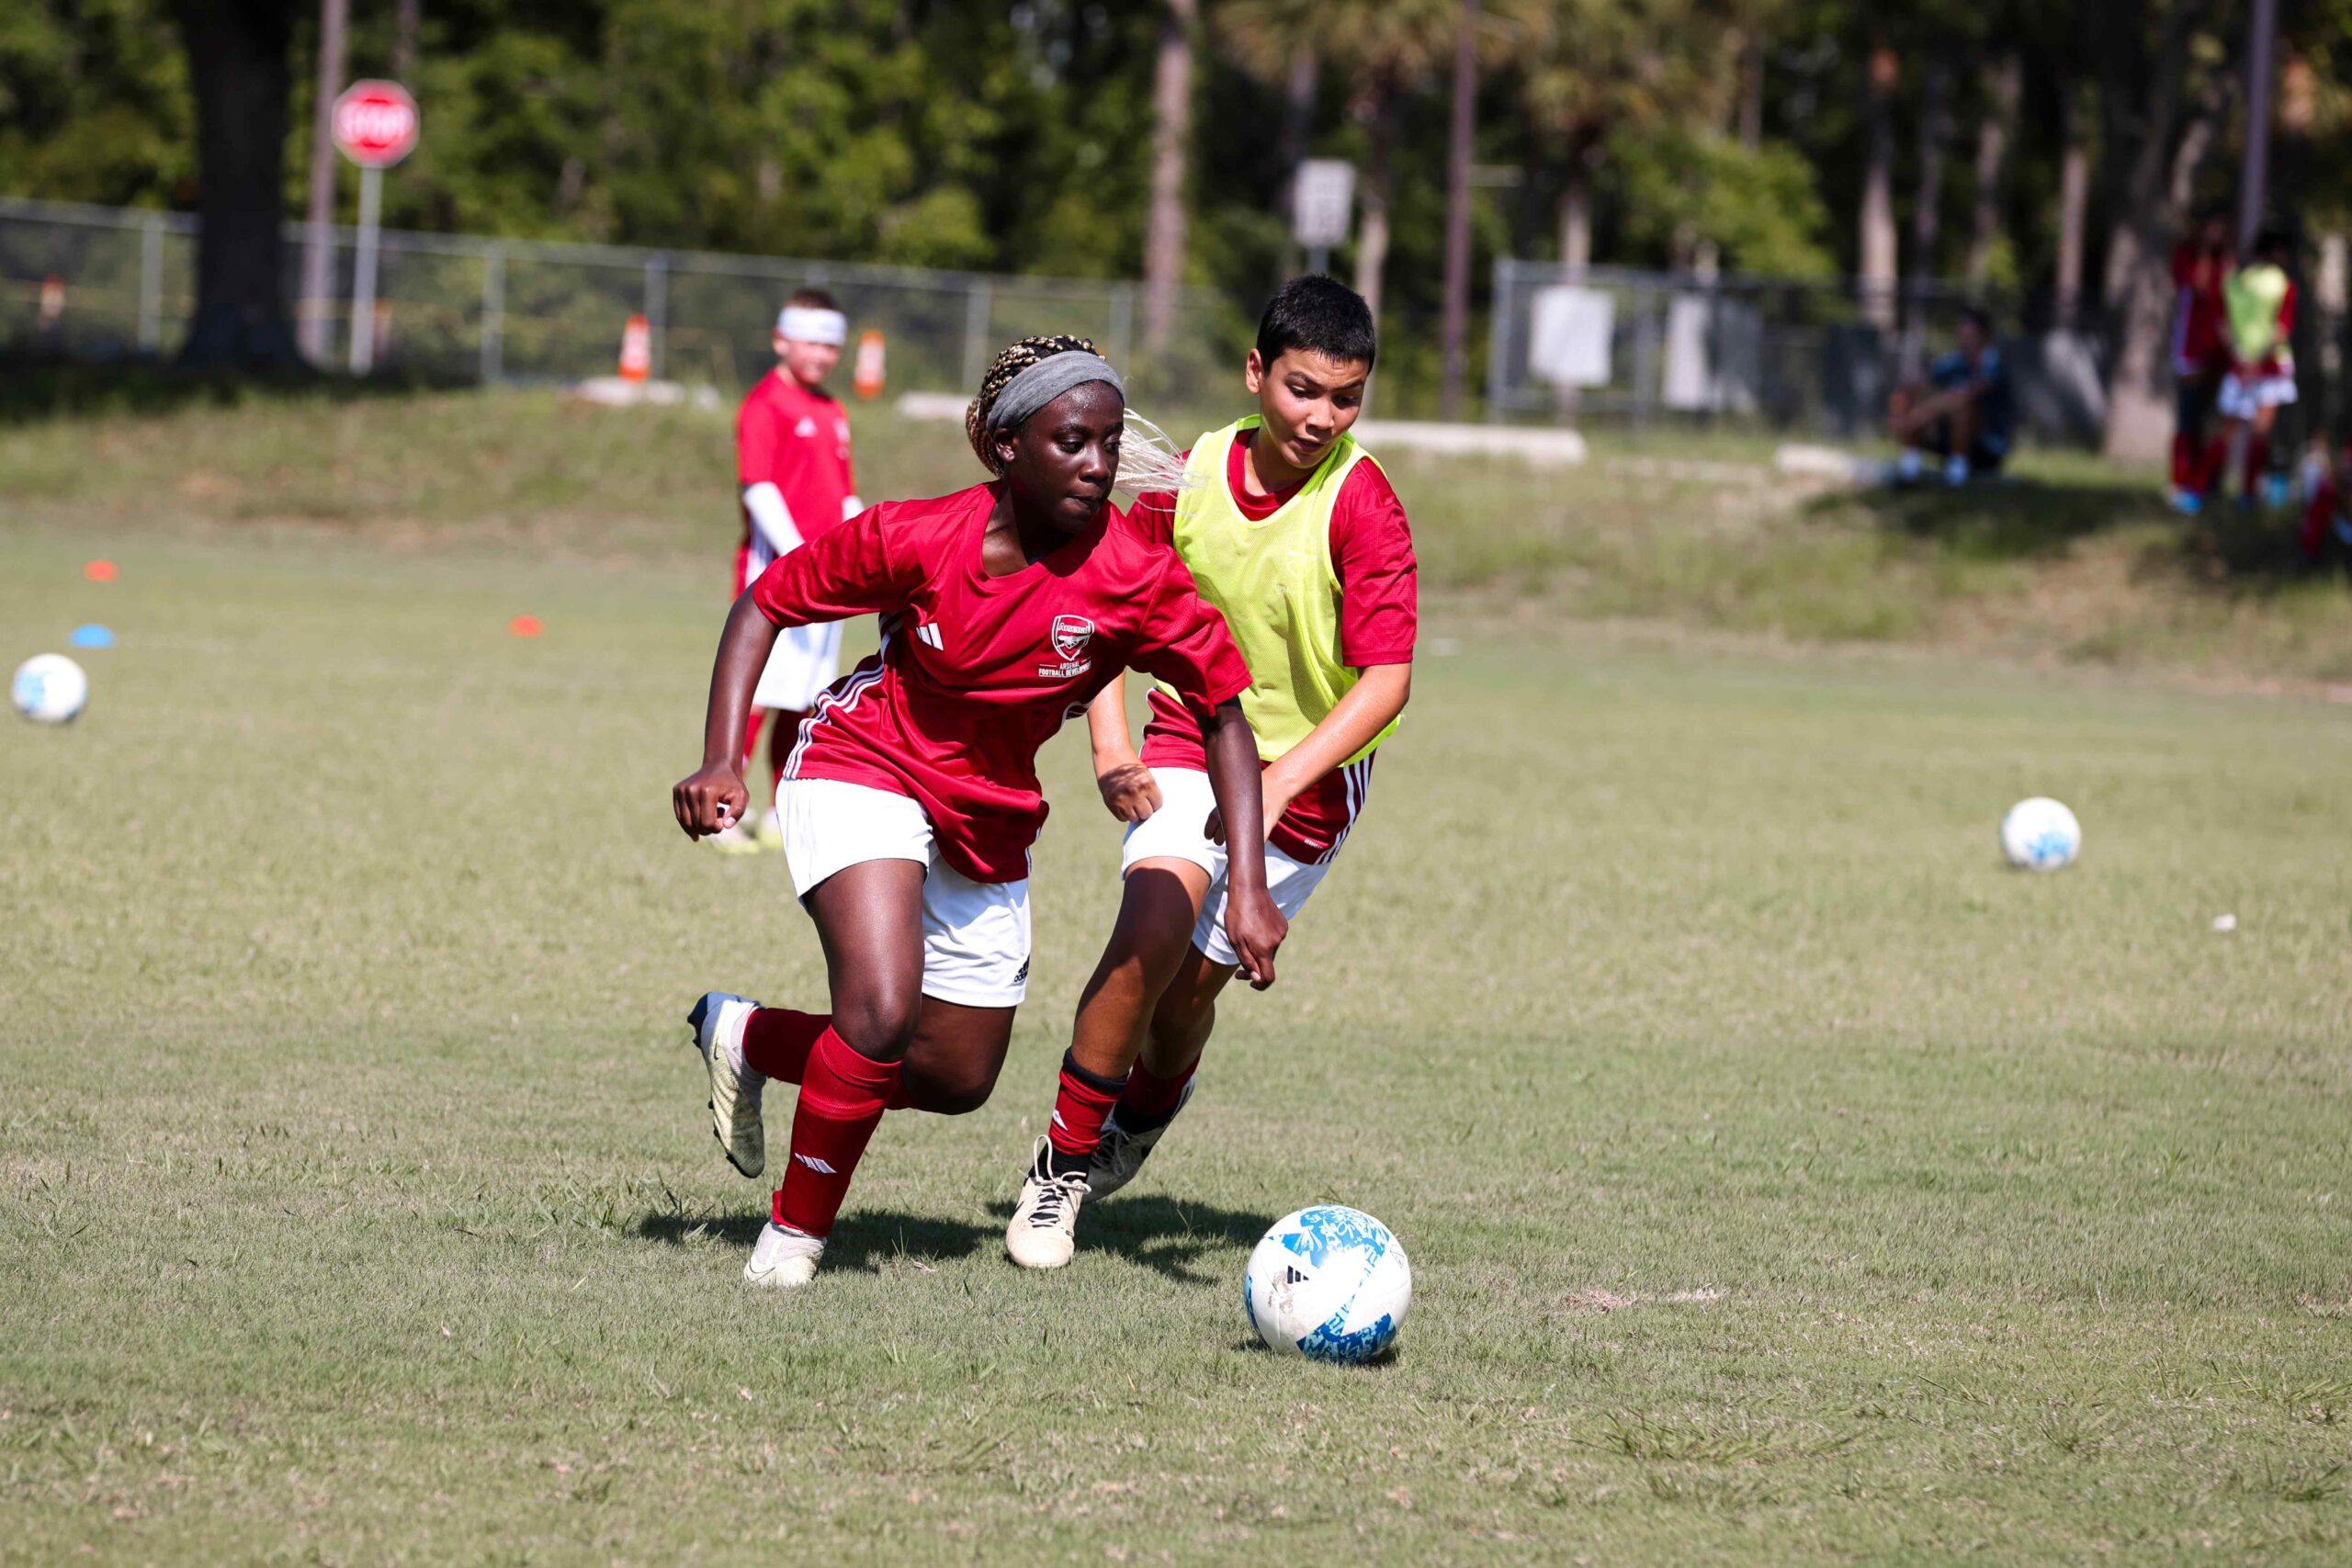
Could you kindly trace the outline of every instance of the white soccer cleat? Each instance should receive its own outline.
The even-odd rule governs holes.
[[[1106,1120],[1088,1172],[1089,1197],[1107,1198],[1133,1179],[1168,1127],[1191,1099],[1197,1080],[1188,1080],[1168,1121],[1154,1128],[1132,1134],[1119,1125],[1115,1108]]]
[[[814,1280],[825,1244],[823,1238],[812,1236],[770,1221],[763,1228],[743,1272],[748,1284],[776,1289],[790,1289],[808,1285]]]
[[[722,853],[737,855],[755,854],[761,852],[763,846],[761,841],[744,822],[737,821],[707,837],[707,841]]]
[[[761,1004],[742,997],[713,991],[699,998],[686,1019],[695,1032],[695,1044],[707,1062],[712,1128],[730,1164],[747,1178],[758,1178],[764,1167],[764,1132],[762,1115],[762,1095],[766,1077],[749,1067],[742,1055],[742,1034],[750,1016]]]
[[[1043,1269],[1067,1267],[1075,1253],[1074,1229],[1080,1206],[1089,1192],[1086,1176],[1075,1173],[1058,1178],[1050,1175],[1050,1140],[1041,1134],[1036,1143],[1032,1169],[1025,1180],[1006,1233],[1006,1250],[1012,1261],[1024,1268]]]

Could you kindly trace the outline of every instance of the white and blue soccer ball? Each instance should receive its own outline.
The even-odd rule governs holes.
[[[1340,1205],[1319,1205],[1297,1211],[1276,1222],[1250,1254],[1243,1280],[1245,1314],[1252,1328],[1273,1351],[1327,1361],[1359,1365],[1379,1356],[1393,1344],[1411,1302],[1411,1273],[1406,1253],[1388,1228],[1369,1214]]]
[[[37,723],[62,724],[82,713],[89,694],[86,673],[74,660],[60,654],[40,654],[26,660],[15,672],[11,686],[12,702],[21,716]]]
[[[2084,834],[2076,817],[2068,807],[2052,798],[2032,797],[2018,802],[2007,814],[2001,827],[2001,841],[2005,856],[2015,868],[2046,872],[2063,869],[2075,862],[2081,851]]]

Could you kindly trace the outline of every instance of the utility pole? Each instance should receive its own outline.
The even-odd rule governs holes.
[[[1441,417],[1451,422],[1459,418],[1466,370],[1466,324],[1470,277],[1471,164],[1474,149],[1477,88],[1476,35],[1480,10],[1479,0],[1462,0],[1453,83],[1453,109],[1448,164],[1448,198],[1442,288]]]
[[[347,0],[321,0],[313,126],[309,178],[307,223],[297,327],[298,347],[312,365],[323,365],[330,349],[334,269],[333,221],[334,211],[338,154],[333,138],[333,109],[345,82]]]
[[[2241,176],[2237,235],[2240,256],[2249,255],[2266,212],[2271,111],[2270,105],[2277,36],[2277,0],[2253,0],[2248,27],[2246,97],[2247,107],[2246,131]]]

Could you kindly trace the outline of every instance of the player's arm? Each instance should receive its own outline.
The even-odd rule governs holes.
[[[1366,666],[1358,681],[1306,738],[1265,769],[1263,793],[1268,829],[1280,818],[1292,800],[1328,773],[1339,768],[1386,728],[1403,711],[1410,697],[1411,664],[1408,662]]]
[[[1098,785],[1107,808],[1115,818],[1131,824],[1146,820],[1160,807],[1162,795],[1148,769],[1141,761],[1132,739],[1125,705],[1124,668],[1087,706],[1088,729]]]
[[[755,527],[776,557],[786,555],[803,544],[803,536],[777,485],[769,479],[746,486],[742,492],[743,504]]]
[[[875,509],[860,525],[842,527],[772,562],[735,603],[719,642],[707,704],[702,768],[673,787],[673,812],[690,838],[719,831],[741,816],[749,797],[740,771],[740,747],[756,682],[782,627],[836,620],[900,606],[920,580],[920,562],[891,546],[886,509]]]
[[[1254,988],[1262,990],[1275,982],[1274,956],[1287,931],[1287,922],[1268,894],[1264,863],[1265,815],[1257,741],[1236,696],[1219,704],[1205,734],[1208,770],[1219,817],[1233,829],[1227,861],[1227,932],[1242,969]]]

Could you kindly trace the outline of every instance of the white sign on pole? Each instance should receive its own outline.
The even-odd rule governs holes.
[[[1614,321],[1614,297],[1600,290],[1562,286],[1543,289],[1533,297],[1528,367],[1535,376],[1562,388],[1598,388],[1611,382],[1611,350]]]
[[[1294,241],[1307,250],[1325,249],[1344,243],[1351,232],[1355,169],[1346,161],[1309,159],[1300,163],[1295,176],[1293,205]]]

